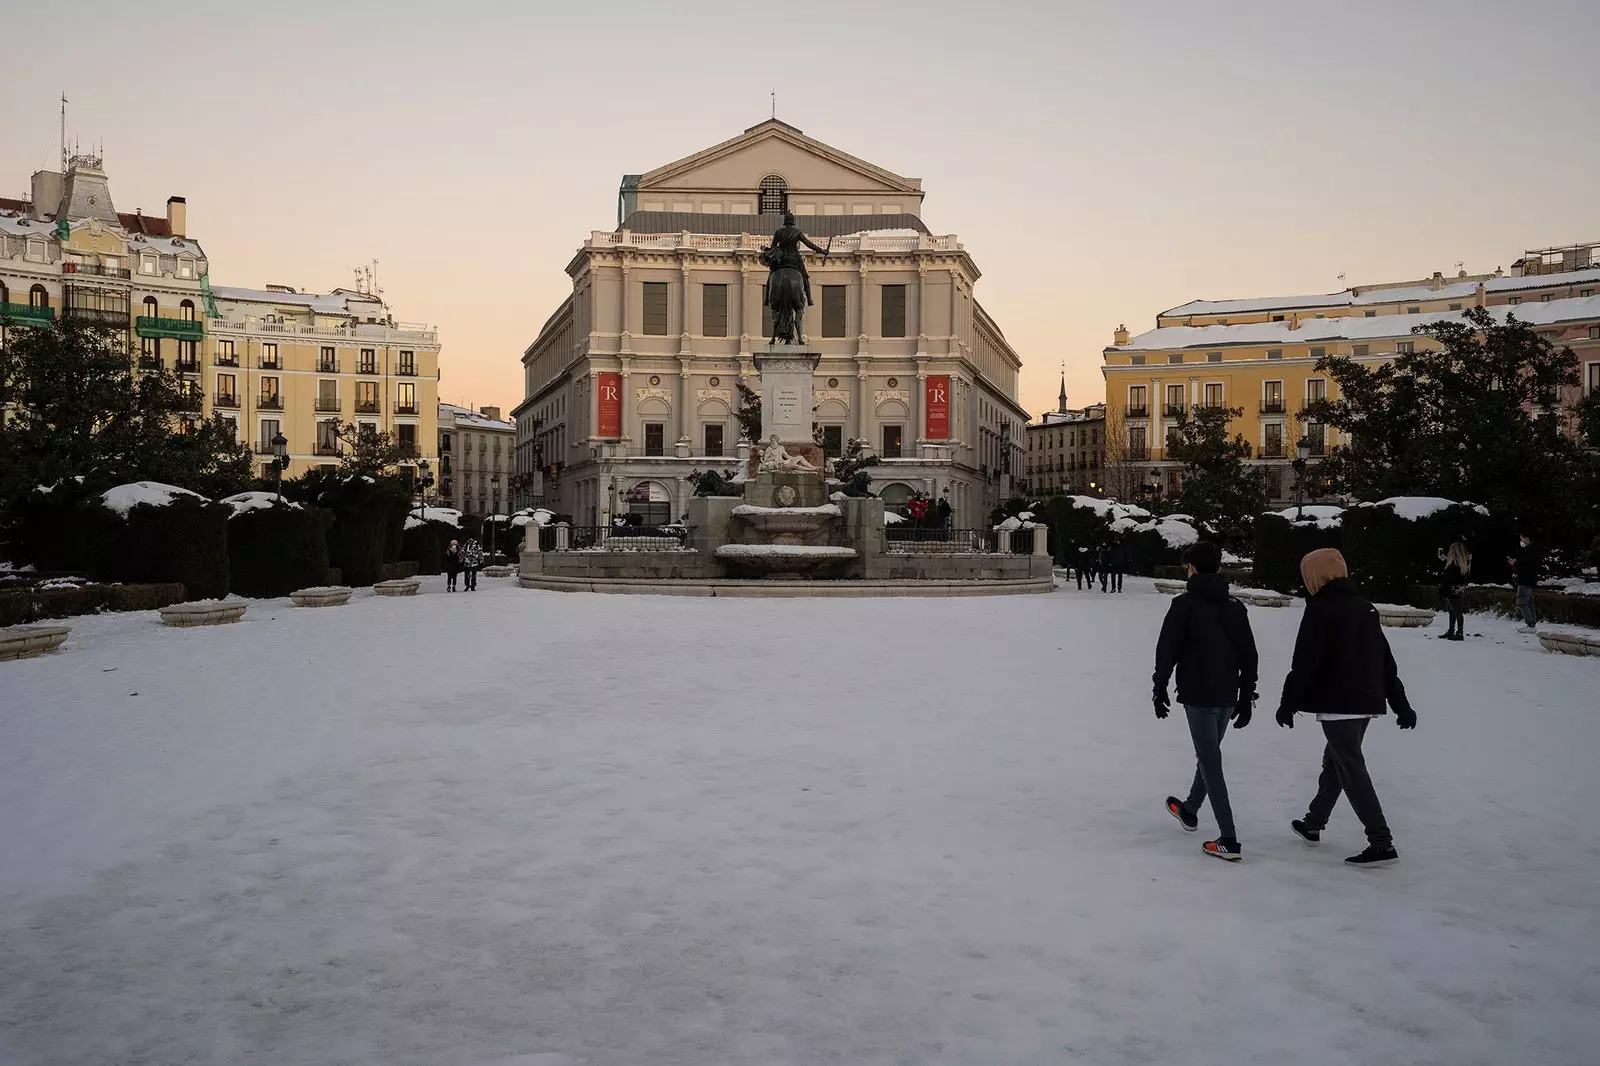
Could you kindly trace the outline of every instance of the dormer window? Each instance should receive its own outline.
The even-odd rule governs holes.
[[[187,257],[180,257],[178,264],[178,277],[187,279],[194,277],[194,261]]]
[[[44,241],[36,239],[28,239],[26,249],[26,257],[28,261],[44,263],[46,257]]]
[[[788,210],[787,193],[787,182],[777,175],[768,175],[761,180],[758,190],[758,210],[760,214],[781,214]]]
[[[139,258],[139,273],[142,275],[155,276],[158,272],[158,257],[153,254],[141,254]]]

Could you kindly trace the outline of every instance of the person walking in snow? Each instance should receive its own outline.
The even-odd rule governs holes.
[[[1172,600],[1158,639],[1154,676],[1154,709],[1158,720],[1169,715],[1168,681],[1176,668],[1178,700],[1185,710],[1196,756],[1195,775],[1187,798],[1166,797],[1166,808],[1188,833],[1197,830],[1200,806],[1209,798],[1218,827],[1218,837],[1203,844],[1206,854],[1232,862],[1242,857],[1222,764],[1220,746],[1230,721],[1241,730],[1249,724],[1256,695],[1258,655],[1245,606],[1228,595],[1228,581],[1219,574],[1221,551],[1217,544],[1199,541],[1185,555],[1189,574],[1186,591]]]
[[[1093,590],[1094,581],[1093,562],[1094,553],[1088,545],[1079,545],[1076,550],[1076,557],[1077,583],[1079,592],[1084,589],[1086,576],[1088,581],[1089,589]]]
[[[444,568],[447,579],[447,592],[457,592],[457,582],[462,563],[461,551],[459,543],[456,539],[452,539],[445,551],[443,560]]]
[[[465,573],[465,591],[477,591],[477,573],[483,562],[483,555],[481,546],[475,538],[468,536],[461,548],[461,560],[463,569]]]
[[[1308,596],[1276,719],[1281,727],[1293,728],[1296,713],[1315,713],[1326,739],[1318,788],[1303,819],[1291,821],[1291,829],[1308,844],[1316,845],[1342,792],[1366,829],[1368,848],[1344,861],[1356,867],[1388,866],[1399,859],[1361,750],[1369,722],[1386,714],[1385,704],[1392,706],[1400,729],[1414,729],[1417,723],[1375,608],[1350,583],[1345,559],[1337,549],[1325,548],[1308,553],[1301,561],[1301,574]]]
[[[1471,568],[1470,554],[1462,541],[1456,541],[1442,554],[1443,568],[1440,579],[1440,595],[1448,610],[1448,627],[1443,639],[1459,641],[1464,640],[1464,614],[1462,592]]]
[[[1108,563],[1111,577],[1110,582],[1113,593],[1121,593],[1123,589],[1123,578],[1127,565],[1127,553],[1125,543],[1119,540],[1111,543],[1108,554]]]
[[[1516,605],[1524,623],[1522,632],[1533,632],[1537,624],[1537,614],[1534,598],[1534,593],[1541,575],[1542,554],[1536,546],[1530,533],[1523,531],[1519,537],[1519,548],[1514,557],[1509,557],[1508,561],[1514,568],[1516,591]]]
[[[1100,589],[1101,593],[1107,593],[1110,575],[1111,561],[1111,550],[1109,546],[1103,543],[1098,549],[1096,554],[1095,567],[1099,577]]]

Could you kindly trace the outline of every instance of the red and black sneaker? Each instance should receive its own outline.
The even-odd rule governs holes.
[[[1208,841],[1203,844],[1203,849],[1207,854],[1223,860],[1234,862],[1240,861],[1242,857],[1242,847],[1237,841],[1220,838],[1216,840]]]
[[[1198,827],[1198,821],[1196,813],[1188,809],[1186,805],[1175,797],[1170,796],[1166,798],[1166,807],[1169,813],[1180,822],[1185,832],[1195,832]]]

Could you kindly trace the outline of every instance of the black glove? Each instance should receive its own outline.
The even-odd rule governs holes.
[[[1170,704],[1167,692],[1163,689],[1154,692],[1153,699],[1155,714],[1158,719],[1166,719],[1170,712]]]
[[[1293,728],[1295,711],[1287,705],[1281,705],[1276,714],[1275,718],[1280,727]]]
[[[1240,698],[1235,707],[1232,717],[1232,723],[1235,729],[1242,729],[1250,723],[1252,717],[1254,696],[1246,696]]]
[[[1414,729],[1417,724],[1417,715],[1413,709],[1408,706],[1395,711],[1398,727],[1404,730]]]

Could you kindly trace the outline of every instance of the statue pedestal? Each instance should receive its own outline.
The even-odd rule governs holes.
[[[802,456],[820,472],[815,475],[820,482],[825,465],[822,449],[814,443],[812,434],[815,372],[820,360],[820,353],[806,346],[778,344],[754,351],[752,355],[760,376],[760,391],[762,406],[762,439],[752,447],[747,471],[749,477],[755,478],[764,444],[775,434],[789,455]]]

